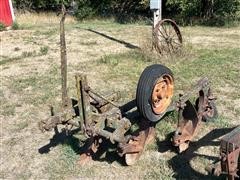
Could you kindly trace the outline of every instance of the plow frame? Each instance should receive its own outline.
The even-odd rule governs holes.
[[[81,131],[88,139],[86,143],[87,148],[80,158],[84,163],[96,153],[100,145],[104,139],[110,140],[113,144],[117,143],[118,147],[117,152],[121,157],[125,155],[127,165],[132,165],[140,156],[144,149],[145,145],[149,143],[154,139],[155,130],[154,125],[156,124],[140,116],[138,121],[139,129],[133,134],[128,133],[132,125],[129,119],[125,115],[128,111],[136,106],[136,100],[131,101],[135,104],[130,108],[124,109],[123,106],[119,106],[113,102],[120,98],[119,94],[115,93],[104,96],[93,90],[88,84],[87,75],[79,73],[75,74],[77,97],[77,102],[74,106],[72,102],[74,99],[70,99],[67,93],[67,62],[65,36],[64,25],[66,10],[64,6],[62,6],[62,18],[60,22],[61,61],[62,93],[62,108],[61,112],[55,114],[51,106],[51,117],[44,120],[39,123],[39,128],[43,131],[49,131],[60,125],[65,125],[66,133],[74,128],[80,129]],[[175,101],[170,104],[159,120],[163,118],[165,113],[176,110],[178,111],[178,126],[173,139],[173,145],[179,147],[180,151],[186,150],[190,142],[196,133],[196,130],[199,126],[203,118],[209,113],[208,110],[212,110],[214,108],[209,107],[215,99],[212,95],[210,88],[209,82],[207,78],[202,78],[198,83],[185,93],[180,95],[178,101]],[[193,106],[189,99],[196,93],[198,94],[198,102]]]

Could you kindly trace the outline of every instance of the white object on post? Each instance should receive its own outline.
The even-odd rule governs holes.
[[[153,17],[154,15],[153,19],[154,23],[153,24],[153,28],[155,27],[158,22],[162,19],[162,0],[150,0],[150,8],[153,12]]]

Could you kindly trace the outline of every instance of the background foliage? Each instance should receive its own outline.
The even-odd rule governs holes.
[[[163,13],[164,17],[173,17],[181,19],[182,23],[191,23],[196,20],[199,22],[218,22],[218,23],[227,19],[239,19],[240,5],[240,0],[163,0]],[[149,9],[149,0],[103,0],[99,1],[93,0],[63,0],[64,3],[78,19],[90,18],[95,16],[106,17],[115,17],[117,21],[122,22],[128,21],[139,20],[139,18],[147,18],[151,17],[151,13]],[[19,10],[24,10],[45,11],[57,11],[61,4],[62,0],[13,0],[15,7]]]

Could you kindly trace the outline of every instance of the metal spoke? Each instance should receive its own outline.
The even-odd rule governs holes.
[[[172,27],[170,23],[168,27],[170,28],[168,28],[169,30],[169,36],[170,38],[173,33],[173,37],[175,34],[174,32],[172,33]]]
[[[162,25],[162,27],[166,34],[168,36],[165,26],[166,25]]]
[[[158,30],[164,39],[166,39],[165,35],[164,35],[160,29]]]
[[[182,46],[183,45],[174,41],[171,41],[174,43],[178,45],[178,46]]]
[[[162,54],[162,53],[166,52],[167,53],[173,53],[177,50],[181,48],[182,40],[181,34],[178,27],[175,22],[169,19],[165,19],[165,20],[160,21],[157,25],[154,30],[155,34],[155,47],[157,51]]]

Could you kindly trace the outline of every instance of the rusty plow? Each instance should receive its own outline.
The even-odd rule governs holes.
[[[62,100],[61,111],[56,113],[51,109],[51,116],[39,123],[39,128],[43,131],[49,131],[63,125],[67,132],[73,129],[79,129],[81,133],[87,138],[85,145],[85,151],[81,153],[80,158],[82,165],[92,158],[101,147],[103,141],[108,141],[116,145],[116,150],[121,157],[125,157],[126,165],[132,165],[139,159],[145,148],[155,137],[155,127],[156,123],[163,119],[167,112],[174,111],[178,111],[178,120],[177,129],[173,138],[173,145],[179,148],[180,152],[186,150],[194,137],[202,121],[207,121],[216,117],[217,113],[215,103],[215,99],[212,94],[209,82],[207,78],[203,78],[194,86],[188,91],[180,95],[177,101],[173,101],[174,93],[174,79],[172,71],[165,66],[158,64],[151,65],[145,68],[139,79],[136,92],[136,98],[132,100],[128,108],[124,105],[120,105],[116,102],[120,99],[119,93],[111,93],[104,95],[90,86],[86,75],[82,73],[75,73],[76,89],[76,97],[71,99],[69,98],[67,90],[67,59],[65,38],[64,23],[66,13],[63,5],[62,12],[62,18],[60,24],[61,58]],[[138,125],[138,129],[132,133],[132,127],[133,123]],[[137,115],[135,119],[130,117],[131,112],[137,111]],[[197,93],[198,95],[194,103],[189,100]]]

